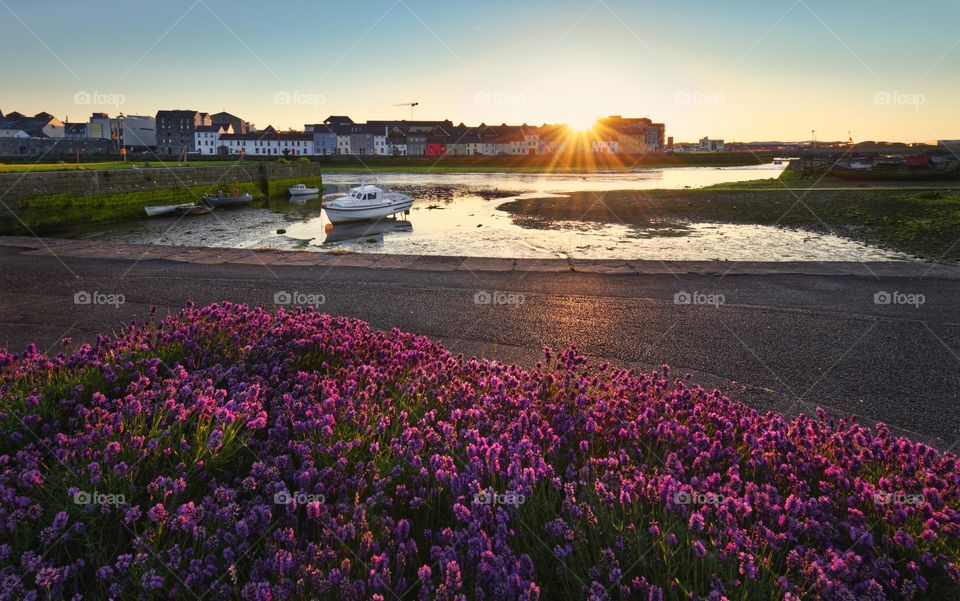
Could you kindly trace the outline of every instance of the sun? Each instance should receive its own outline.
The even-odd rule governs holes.
[[[596,118],[588,116],[580,116],[571,118],[567,121],[567,125],[573,130],[577,132],[586,132],[593,129],[596,124]]]

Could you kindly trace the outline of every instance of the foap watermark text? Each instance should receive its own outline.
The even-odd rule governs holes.
[[[920,293],[908,293],[897,291],[890,292],[888,291],[879,291],[874,294],[874,304],[879,305],[909,305],[918,308],[926,302],[925,295]]]
[[[706,293],[698,291],[689,292],[682,290],[674,294],[674,304],[681,305],[706,305],[713,306],[718,308],[725,303],[725,295],[717,293]]]
[[[474,303],[480,305],[511,305],[518,306],[525,303],[525,295],[521,293],[505,292],[495,291],[491,292],[485,291],[479,291],[474,296]]]
[[[274,294],[274,304],[280,306],[307,306],[318,307],[325,304],[326,299],[324,294],[318,293],[309,293],[298,291],[279,291]]]
[[[107,305],[117,308],[125,303],[125,295],[118,293],[106,293],[98,291],[79,291],[74,294],[74,304],[81,305]]]

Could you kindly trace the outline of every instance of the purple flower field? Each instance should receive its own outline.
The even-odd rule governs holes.
[[[365,323],[306,310],[289,312],[224,304],[188,309],[156,325],[140,324],[53,358],[35,350],[0,357],[0,599],[366,599],[383,601],[417,599],[712,599],[871,600],[960,598],[960,476],[956,456],[844,420],[762,414],[663,370],[640,375],[587,363],[570,349],[529,370],[455,356],[421,335],[372,331]]]

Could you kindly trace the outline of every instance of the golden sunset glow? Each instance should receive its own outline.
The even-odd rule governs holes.
[[[588,116],[576,116],[567,120],[567,125],[576,132],[587,132],[593,129],[596,124],[596,118]]]

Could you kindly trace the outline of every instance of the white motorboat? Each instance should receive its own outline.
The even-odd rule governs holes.
[[[288,189],[290,196],[307,195],[319,194],[319,188],[315,187],[311,188],[306,186],[305,184],[300,183]]]
[[[411,196],[402,193],[383,190],[379,187],[361,182],[360,186],[351,189],[347,195],[323,203],[323,207],[332,223],[338,223],[373,220],[404,212],[410,209],[414,200]]]

